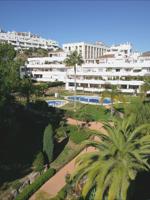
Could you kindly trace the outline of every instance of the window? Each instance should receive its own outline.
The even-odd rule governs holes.
[[[134,69],[133,72],[141,72],[141,69]]]
[[[140,87],[137,85],[129,85],[129,89],[138,89]]]
[[[69,86],[74,86],[74,83],[69,83]]]
[[[127,85],[121,85],[121,89],[127,89]]]
[[[80,83],[82,84],[79,86],[86,88],[88,87],[88,84],[84,83]]]
[[[43,77],[42,74],[34,74],[34,78],[42,78]]]
[[[90,87],[93,88],[97,88],[98,85],[96,84],[90,84]]]

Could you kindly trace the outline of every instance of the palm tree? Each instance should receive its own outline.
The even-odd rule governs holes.
[[[75,68],[74,69],[74,95],[76,98],[76,69],[77,65],[81,65],[83,64],[83,60],[80,54],[79,55],[77,51],[74,51],[70,53],[65,60],[65,62],[66,66],[71,67]],[[76,101],[74,101],[74,109],[76,112]]]
[[[26,97],[26,103],[27,105],[30,101],[31,94],[32,94],[34,89],[32,81],[30,77],[23,77],[25,78],[21,80],[20,91],[22,95]]]
[[[150,90],[150,81],[149,77],[144,77],[144,83],[141,87],[142,100],[146,100],[145,99],[147,92],[148,91]]]
[[[83,154],[76,159],[77,168],[71,177],[71,181],[75,181],[76,185],[81,184],[82,186],[82,194],[83,198],[86,198],[90,191],[94,188],[96,189],[95,193],[94,200],[103,200],[106,196],[108,200],[126,200],[128,197],[129,187],[131,182],[135,179],[138,172],[142,170],[149,170],[150,166],[148,163],[148,157],[150,153],[150,134],[146,133],[145,128],[150,125],[146,124],[140,126],[135,129],[133,125],[132,127],[134,119],[131,115],[129,118],[114,121],[113,126],[109,124],[104,124],[108,134],[98,134],[101,141],[91,141],[87,142],[87,145],[94,146],[97,150],[93,152]]]
[[[121,102],[125,103],[125,97],[122,95],[121,94],[119,90],[116,85],[112,85],[108,84],[106,85],[106,89],[103,93],[102,91],[101,98],[102,103],[103,101],[106,97],[110,97],[111,101],[111,107],[110,105],[111,109],[111,116],[113,115],[114,111],[114,107],[113,105],[115,100],[119,101],[123,101]],[[110,90],[107,89],[109,88]]]

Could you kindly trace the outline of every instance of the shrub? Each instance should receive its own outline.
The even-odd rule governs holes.
[[[33,102],[29,103],[28,107],[31,109],[37,110],[40,111],[47,111],[48,110],[48,106],[47,102],[40,100],[35,101],[33,104]]]
[[[49,199],[52,200],[64,200],[67,195],[66,186],[64,186],[57,194],[55,197]]]
[[[79,129],[75,126],[69,126],[69,129],[70,133],[69,134],[70,138],[74,143],[79,144],[83,141],[89,138],[92,133],[92,131],[90,131],[83,129],[81,129],[77,130]]]
[[[57,195],[58,197],[58,199],[63,200],[64,200],[67,194],[66,188],[65,187],[59,191]]]
[[[48,169],[47,172],[46,172],[35,180],[31,185],[29,185],[26,187],[25,188],[16,198],[15,200],[28,200],[30,196],[38,190],[46,181],[54,175],[55,171],[54,169]]]
[[[80,119],[87,122],[94,121],[94,120],[93,116],[87,113],[81,113]]]
[[[68,131],[67,123],[66,125],[65,121],[60,121],[59,125],[61,126],[57,129],[56,134],[57,138],[65,137],[66,139]]]
[[[33,168],[34,166],[35,171],[37,171],[41,172],[43,170],[44,162],[44,156],[42,152],[39,152],[36,156],[36,157],[33,163]]]
[[[48,84],[46,83],[41,83],[39,84],[34,86],[35,90],[34,88],[34,92],[36,96],[40,96],[45,95],[45,93],[48,88]]]
[[[64,84],[65,83],[61,81],[58,81],[54,82],[48,82],[48,87],[54,87],[63,86]]]
[[[57,138],[61,138],[64,137],[64,129],[61,127],[60,126],[57,130],[56,135]]]
[[[43,139],[43,151],[46,155],[50,164],[51,160],[52,162],[53,154],[54,145],[53,142],[53,135],[52,126],[49,124],[45,129]]]

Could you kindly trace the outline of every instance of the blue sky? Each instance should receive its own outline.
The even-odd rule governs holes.
[[[122,1],[124,0],[117,1],[109,0],[101,1],[91,0],[87,1],[83,0],[65,1],[61,0],[49,1],[44,1],[37,0],[32,1],[26,0],[28,1],[7,1],[9,0],[4,1],[0,0],[0,27],[6,30],[29,31],[39,34],[44,37],[56,40],[61,44],[66,42],[85,41],[89,42],[102,41],[109,45],[117,43],[121,43],[129,41],[134,45],[135,50],[144,51],[150,50],[150,1],[144,1],[140,0],[136,1]]]

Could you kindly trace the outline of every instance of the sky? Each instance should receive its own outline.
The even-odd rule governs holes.
[[[68,1],[58,0],[44,0],[25,0],[16,1],[10,0],[0,0],[0,27],[7,31],[29,31],[48,39],[53,39],[59,42],[60,45],[70,42],[78,42],[83,41],[92,43],[96,41],[101,41],[109,45],[127,42],[131,42],[135,50],[140,51],[146,51],[150,50],[150,1],[135,0],[122,0],[118,1],[108,0],[103,1],[101,0],[72,0]]]

